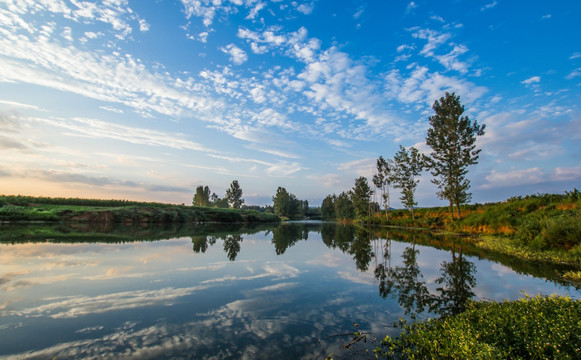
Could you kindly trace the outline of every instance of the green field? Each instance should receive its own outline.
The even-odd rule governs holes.
[[[277,215],[252,210],[244,210],[201,207],[155,203],[135,202],[120,200],[102,200],[55,198],[39,198],[23,196],[0,196],[0,221],[74,222],[81,223],[205,223],[213,222],[226,223],[277,222],[281,220]]]

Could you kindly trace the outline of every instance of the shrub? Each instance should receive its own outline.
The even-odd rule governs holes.
[[[375,350],[385,356],[406,359],[525,359],[581,359],[581,300],[574,301],[567,297],[537,297],[499,303],[491,302],[471,302],[465,312],[459,315],[419,322],[409,325],[404,323],[402,332],[397,339],[385,338],[382,342],[382,347]]]
[[[575,216],[562,216],[558,218],[545,219],[541,222],[542,228],[541,235],[542,239],[542,243],[545,248],[563,248],[570,249],[581,243],[581,219]]]

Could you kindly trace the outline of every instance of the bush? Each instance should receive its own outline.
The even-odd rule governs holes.
[[[581,359],[581,301],[563,297],[537,297],[499,303],[491,302],[471,302],[465,312],[458,315],[415,323],[411,325],[403,324],[402,334],[396,340],[386,337],[382,342],[382,347],[375,351],[385,356],[406,359],[546,359]]]
[[[563,217],[545,219],[541,222],[542,230],[540,236],[539,242],[543,249],[550,248],[561,248],[570,249],[581,243],[581,219],[575,216],[561,216]]]

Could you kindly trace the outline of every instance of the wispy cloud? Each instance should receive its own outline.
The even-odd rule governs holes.
[[[493,3],[489,3],[485,5],[482,8],[481,6],[481,11],[485,11],[493,8],[497,6],[495,5],[498,5],[498,2],[496,1],[491,2]]]
[[[171,134],[159,131],[155,131],[150,129],[133,127],[103,121],[95,119],[79,118],[62,119],[54,118],[32,118],[29,120],[62,128],[73,132],[75,136],[82,136],[90,138],[103,139],[111,139],[129,143],[160,147],[168,147],[176,149],[184,149],[209,153],[217,153],[218,151],[205,147],[199,144],[186,139],[184,134],[175,133]]]

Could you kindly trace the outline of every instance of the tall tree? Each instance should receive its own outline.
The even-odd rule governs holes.
[[[372,190],[368,183],[368,179],[362,176],[355,180],[354,188],[351,191],[351,197],[356,216],[359,218],[363,218],[369,214],[370,204],[370,199],[372,194]]]
[[[208,186],[203,186],[201,185],[196,188],[196,192],[193,198],[193,205],[196,206],[202,206],[206,207],[210,205],[210,190]]]
[[[401,189],[401,195],[400,199],[405,207],[411,209],[412,215],[412,219],[415,219],[414,214],[414,206],[418,204],[415,200],[415,190],[420,180],[415,178],[420,175],[427,165],[427,157],[424,155],[419,153],[417,149],[411,146],[409,153],[407,149],[400,145],[400,149],[396,154],[394,158],[395,166],[394,187]]]
[[[463,116],[464,107],[460,102],[460,97],[446,92],[445,96],[434,102],[433,109],[436,113],[429,118],[430,128],[427,133],[426,142],[432,149],[430,165],[431,174],[435,177],[432,182],[437,185],[439,190],[437,194],[439,198],[449,200],[450,213],[453,214],[453,205],[457,205],[457,217],[461,217],[460,205],[471,201],[471,195],[468,191],[471,182],[466,178],[468,172],[467,167],[476,164],[481,150],[476,148],[475,142],[477,136],[484,135],[485,125],[478,125],[477,121],[471,122],[467,116]]]
[[[237,180],[234,180],[231,184],[229,189],[226,190],[226,198],[230,206],[231,207],[235,209],[240,209],[243,204],[244,204],[244,200],[242,197],[242,189],[241,189]]]
[[[345,192],[340,193],[335,200],[335,212],[337,220],[341,220],[352,219],[354,214],[354,207],[349,195]]]
[[[284,187],[278,187],[275,196],[273,197],[273,201],[274,213],[279,216],[288,216],[290,212],[291,202],[290,195]]]
[[[324,199],[321,206],[321,215],[323,220],[331,220],[336,218],[335,209],[335,205],[336,195],[334,194],[332,195],[327,195]]]
[[[381,190],[381,196],[383,204],[386,214],[386,219],[389,220],[390,208],[390,186],[394,176],[394,171],[393,161],[390,159],[386,160],[381,155],[377,160],[376,164],[377,172],[373,177],[373,182],[376,187]]]

